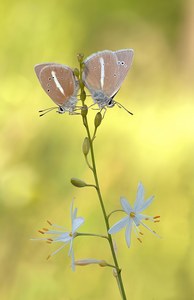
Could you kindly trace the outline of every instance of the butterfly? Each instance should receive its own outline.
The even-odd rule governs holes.
[[[132,64],[133,56],[134,52],[133,49],[121,49],[123,50],[114,51],[106,50],[92,54],[92,55],[85,59],[84,63],[83,80],[84,84],[90,92],[95,104],[99,104],[98,105],[100,109],[108,107],[112,107],[116,104],[123,107],[122,105],[114,100],[114,98],[121,86]]]
[[[61,64],[53,63],[44,63],[42,64],[37,64],[34,69],[43,89],[47,94],[54,102],[54,103],[58,105],[58,112],[61,114],[67,112],[70,114],[74,114],[75,109],[77,102],[77,95],[79,87],[78,81],[74,75],[73,70],[67,66]],[[41,116],[53,109],[56,107],[53,107],[48,109],[39,111],[42,112]]]

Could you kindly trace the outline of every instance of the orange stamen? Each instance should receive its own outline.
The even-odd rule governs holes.
[[[47,223],[52,226],[52,223],[48,220],[47,219]]]
[[[142,240],[139,238],[136,239],[141,243],[142,243]]]
[[[39,233],[44,234],[45,234],[45,232],[41,230],[38,230]]]

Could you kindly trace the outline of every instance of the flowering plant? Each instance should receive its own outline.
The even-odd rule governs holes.
[[[92,264],[98,265],[102,267],[109,267],[113,269],[113,273],[116,279],[122,300],[127,298],[122,278],[121,268],[118,262],[112,237],[112,234],[116,233],[125,227],[125,237],[128,248],[131,244],[131,232],[133,228],[138,240],[142,242],[141,236],[143,236],[142,227],[147,229],[157,236],[156,232],[148,227],[144,221],[159,222],[159,215],[153,217],[141,214],[153,201],[153,195],[144,202],[144,188],[141,182],[138,185],[136,200],[133,207],[129,203],[123,196],[120,200],[122,209],[117,209],[107,214],[107,212],[102,195],[97,172],[94,148],[94,143],[97,133],[98,128],[104,119],[105,113],[108,107],[112,107],[116,104],[120,107],[124,107],[119,103],[112,99],[117,92],[126,74],[122,70],[126,69],[131,63],[131,58],[134,52],[127,50],[121,50],[116,52],[106,51],[102,51],[103,55],[97,54],[90,57],[93,58],[99,57],[99,66],[92,66],[93,71],[100,69],[100,76],[98,81],[97,72],[92,84],[100,85],[101,91],[95,91],[91,88],[92,80],[86,80],[88,72],[88,58],[83,62],[83,55],[78,55],[79,69],[75,69],[73,74],[70,68],[64,66],[63,68],[56,64],[49,64],[45,68],[45,64],[35,66],[36,72],[43,87],[47,93],[59,107],[58,110],[59,113],[69,112],[69,114],[80,114],[86,133],[83,143],[82,148],[86,163],[93,175],[94,183],[90,184],[78,178],[71,178],[71,184],[79,188],[92,187],[96,190],[97,195],[104,219],[105,229],[105,235],[98,234],[78,232],[78,230],[85,220],[81,217],[77,217],[77,208],[73,209],[73,201],[71,205],[71,229],[68,231],[62,227],[47,221],[51,229],[44,228],[38,231],[45,237],[37,239],[46,241],[50,244],[57,243],[63,244],[48,257],[50,257],[56,254],[68,244],[70,245],[68,254],[71,258],[72,269],[75,270],[75,266],[84,266]],[[96,236],[107,240],[112,258],[112,262],[107,262],[109,259],[84,258],[78,261],[74,257],[74,239],[79,236]],[[98,105],[99,109],[94,120],[94,130],[92,135],[87,116],[90,107],[86,103],[86,97],[85,86],[89,89],[94,99],[94,105]],[[115,59],[116,53],[118,57],[128,55],[126,59],[117,61],[117,69],[112,75],[111,70],[106,78],[107,69],[110,65],[110,58]],[[110,219],[111,215],[120,211],[126,215],[114,225],[110,226]],[[118,80],[114,83],[117,87],[116,90],[110,86],[109,79],[118,76]],[[80,89],[81,107],[76,106],[77,100],[75,96],[79,88]],[[62,75],[68,77],[69,82],[63,84],[60,81]],[[105,91],[108,95],[108,88],[115,91],[112,96],[105,95]],[[108,54],[109,60],[107,65],[105,59]],[[107,81],[109,83],[107,90],[105,85]],[[41,116],[46,112],[41,111]],[[119,81],[120,73],[122,80]],[[126,109],[128,113],[132,114]]]

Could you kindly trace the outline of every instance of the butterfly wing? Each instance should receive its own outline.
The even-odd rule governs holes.
[[[66,66],[60,64],[52,63],[46,63],[44,64],[40,64],[35,66],[35,71],[38,78],[44,90],[51,99],[59,106],[65,106],[65,105],[71,97],[76,97],[78,88],[72,69]]]
[[[116,77],[117,79],[115,85],[115,91],[114,91],[112,96],[116,93],[117,93],[121,86],[132,64],[133,57],[134,53],[133,49],[122,49],[124,50],[119,50],[115,52],[115,54],[117,59],[118,71],[118,76]]]
[[[98,53],[95,53],[88,57],[84,62],[84,66],[83,76],[83,80],[86,86],[90,92],[94,91],[102,89],[101,88],[100,84],[101,72],[101,65],[100,65]]]
[[[116,62],[116,57],[114,53],[114,52],[107,50],[99,52],[98,52],[92,55],[85,60],[85,67],[83,75],[83,79],[85,83],[87,88],[89,89],[91,93],[95,91],[103,91],[108,97],[110,94],[110,90],[112,90],[112,87],[115,83],[115,79],[114,75],[116,72],[118,68]]]
[[[102,91],[106,96],[111,97],[116,93],[117,93],[120,87],[128,72],[132,62],[133,53],[133,49],[126,49],[120,50],[115,52],[107,50],[95,53],[89,57],[85,60],[85,67],[83,75],[83,79],[87,88],[89,89],[92,94],[95,91]]]

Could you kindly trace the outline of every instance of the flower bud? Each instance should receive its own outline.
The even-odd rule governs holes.
[[[76,67],[73,72],[74,72],[74,74],[78,79],[79,77],[79,71]]]
[[[96,129],[98,126],[100,126],[100,125],[102,121],[102,116],[100,112],[98,112],[95,117],[94,124]]]
[[[88,108],[85,104],[81,109],[81,113],[82,117],[86,117],[86,116],[88,112]]]
[[[90,145],[88,137],[85,137],[82,147],[83,154],[86,156],[88,155],[90,149]]]
[[[86,97],[86,94],[84,90],[82,90],[80,96],[81,100],[84,101],[85,101]]]
[[[86,266],[92,264],[97,264],[102,267],[104,267],[108,265],[106,261],[105,260],[89,259],[81,259],[83,260],[79,260],[75,261],[75,265],[82,266]]]
[[[78,61],[81,62],[83,61],[84,55],[83,53],[79,53],[77,56]]]
[[[71,178],[71,181],[72,185],[73,185],[80,188],[83,187],[87,186],[87,184],[83,181],[77,178]]]

